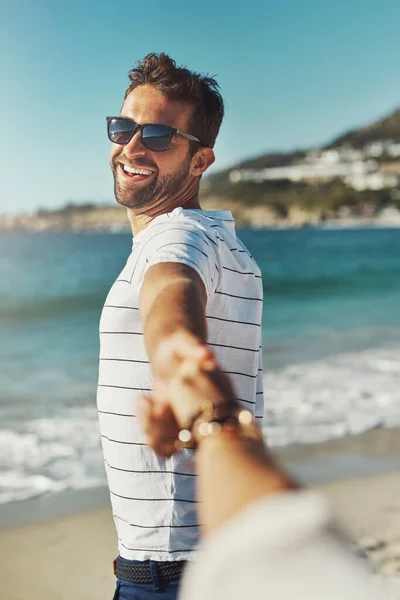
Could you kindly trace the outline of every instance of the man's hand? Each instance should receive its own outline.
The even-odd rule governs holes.
[[[168,458],[177,452],[176,442],[180,428],[170,406],[166,404],[157,403],[153,396],[143,396],[140,401],[139,406],[139,419],[146,436],[146,442],[158,455],[163,457]]]
[[[179,431],[188,425],[197,414],[201,411],[204,401],[211,400],[215,403],[230,401],[234,398],[234,392],[229,379],[219,368],[211,351],[207,347],[205,352],[196,352],[192,349],[192,354],[190,358],[180,356],[174,374],[168,377],[168,384],[155,386],[152,397],[144,397],[140,407],[139,418],[147,437],[147,443],[161,456],[168,457],[176,452]]]
[[[206,367],[214,364],[213,354],[205,344],[190,332],[180,331],[173,334],[161,342],[154,353],[152,363],[154,378],[152,395],[143,397],[139,406],[139,418],[147,439],[147,443],[161,456],[168,457],[177,452],[176,442],[178,438],[178,434],[184,423],[190,420],[192,414],[196,414],[199,409],[199,401],[197,397],[188,398],[180,386],[184,365],[191,365],[192,370],[198,370],[202,364]]]
[[[162,340],[153,355],[152,365],[154,376],[153,389],[156,403],[173,405],[175,414],[181,423],[186,423],[198,410],[198,402],[195,398],[191,401],[187,398],[181,402],[177,396],[177,387],[179,383],[180,371],[184,363],[193,365],[195,369],[201,368],[206,369],[215,366],[214,356],[208,346],[188,331],[181,330]]]
[[[153,355],[152,366],[155,377],[160,380],[167,381],[174,376],[184,360],[191,360],[203,362],[209,359],[213,359],[213,354],[209,347],[193,334],[186,330],[179,330],[161,341],[157,347]]]

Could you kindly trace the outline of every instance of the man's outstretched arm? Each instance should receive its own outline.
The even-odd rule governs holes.
[[[184,358],[196,357],[207,352],[206,346],[207,332],[205,313],[207,298],[206,290],[202,279],[194,269],[182,263],[164,262],[151,266],[146,273],[140,292],[139,307],[143,325],[145,345],[156,378],[168,379],[174,375],[176,369]],[[161,344],[168,340],[169,356],[164,356],[163,352],[158,352]]]

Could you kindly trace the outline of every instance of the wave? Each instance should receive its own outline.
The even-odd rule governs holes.
[[[3,301],[0,307],[0,323],[5,324],[19,323],[36,320],[43,318],[48,318],[73,315],[92,311],[96,311],[100,314],[107,293],[106,289],[104,292],[96,292],[55,297],[48,297],[40,299],[34,299],[28,302],[22,302],[12,305]]]
[[[400,425],[400,411],[398,391],[400,387],[400,348],[370,350],[354,353],[346,353],[311,362],[291,365],[264,375],[265,408],[263,429],[266,440],[272,448],[298,443],[313,443],[363,432],[378,427],[391,427]],[[69,489],[81,489],[102,485],[106,482],[101,451],[96,409],[92,406],[69,407],[59,406],[59,416],[16,421],[17,426],[0,429],[0,504]]]
[[[400,425],[400,408],[398,391],[400,387],[400,349],[371,349],[355,353],[345,353],[314,362],[290,365],[278,371],[264,374],[265,411],[264,432],[270,446],[283,446],[295,443],[313,443],[363,432],[378,427],[391,427]]]
[[[54,493],[70,489],[80,489],[94,487],[105,484],[105,475],[101,453],[97,414],[93,406],[80,409],[74,409],[59,417],[35,419],[28,421],[17,429],[0,429],[0,503],[23,500],[47,493]]]

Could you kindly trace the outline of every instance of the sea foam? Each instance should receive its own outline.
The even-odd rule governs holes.
[[[264,376],[265,410],[263,429],[268,444],[272,447],[284,446],[294,443],[312,443],[359,433],[377,427],[389,427],[400,425],[400,349],[377,349],[338,355],[312,362],[291,365],[275,372],[266,372]],[[20,421],[14,427],[0,430],[0,504],[70,489],[81,489],[104,485],[105,478],[96,410],[94,406],[68,407],[62,406],[58,416]]]
[[[400,349],[370,349],[362,352],[341,354],[318,361],[291,365],[279,371],[265,373],[264,378],[265,412],[263,427],[266,438],[271,446],[282,446],[294,443],[311,443],[358,433],[377,427],[388,427],[400,425],[400,404],[399,400],[400,380]]]

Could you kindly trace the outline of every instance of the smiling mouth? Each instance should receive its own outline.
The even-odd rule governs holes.
[[[141,179],[145,179],[151,177],[154,173],[154,171],[144,168],[140,168],[130,167],[124,164],[120,163],[121,170],[126,177],[138,180]]]

